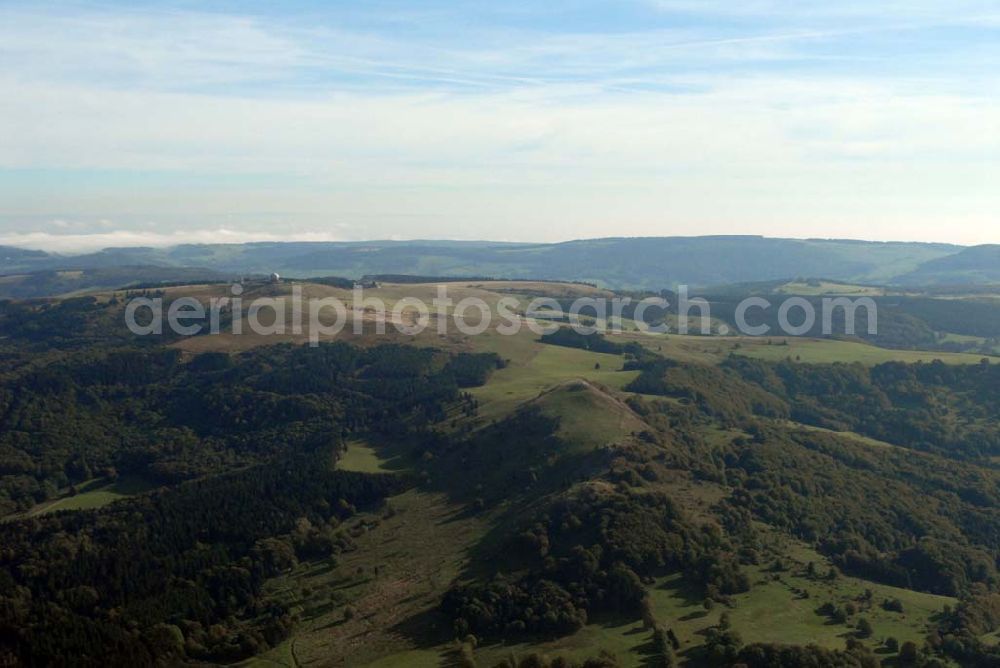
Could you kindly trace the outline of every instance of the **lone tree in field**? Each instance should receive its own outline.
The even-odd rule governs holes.
[[[912,641],[905,641],[900,648],[899,657],[900,661],[904,666],[915,665],[918,658],[918,652],[917,645]]]

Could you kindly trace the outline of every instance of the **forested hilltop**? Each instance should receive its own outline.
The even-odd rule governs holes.
[[[991,666],[1000,664],[1000,469],[1000,362],[987,355],[885,349],[859,342],[654,335],[501,334],[344,335],[312,347],[291,337],[133,337],[122,327],[125,291],[46,302],[0,303],[0,665],[142,665],[777,666]],[[491,299],[593,294],[587,285],[480,281],[454,290]],[[433,285],[400,283],[377,288],[388,300],[432,293]],[[304,286],[323,295],[344,288],[324,282]],[[167,300],[191,288],[162,289]],[[203,285],[202,298],[226,286]]]

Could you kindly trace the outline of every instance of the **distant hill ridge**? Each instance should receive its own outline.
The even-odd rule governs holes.
[[[187,244],[164,248],[116,248],[83,255],[67,256],[0,246],[0,275],[57,270],[80,270],[146,266],[165,268],[209,267],[223,274],[264,273],[275,272],[303,277],[333,275],[355,278],[384,274],[427,276],[482,276],[570,280],[623,289],[660,289],[682,284],[704,286],[821,276],[829,279],[887,285],[932,285],[976,283],[1000,280],[1000,246],[965,247],[947,244],[821,239],[790,239],[753,236],[603,238],[551,243],[518,243],[469,241],[260,242],[241,244]]]

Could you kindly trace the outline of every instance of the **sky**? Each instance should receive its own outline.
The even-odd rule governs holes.
[[[824,0],[463,1],[105,2],[0,2],[0,243],[67,252],[109,246],[269,240],[452,239],[551,241],[596,237],[725,234],[1000,244],[1000,3],[995,0]]]

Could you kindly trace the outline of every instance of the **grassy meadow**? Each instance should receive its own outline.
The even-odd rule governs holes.
[[[78,486],[75,495],[67,489],[59,498],[41,503],[25,512],[5,519],[12,519],[36,516],[66,510],[84,510],[100,508],[118,500],[154,489],[154,485],[137,476],[124,475],[112,481],[101,478],[91,480]]]

